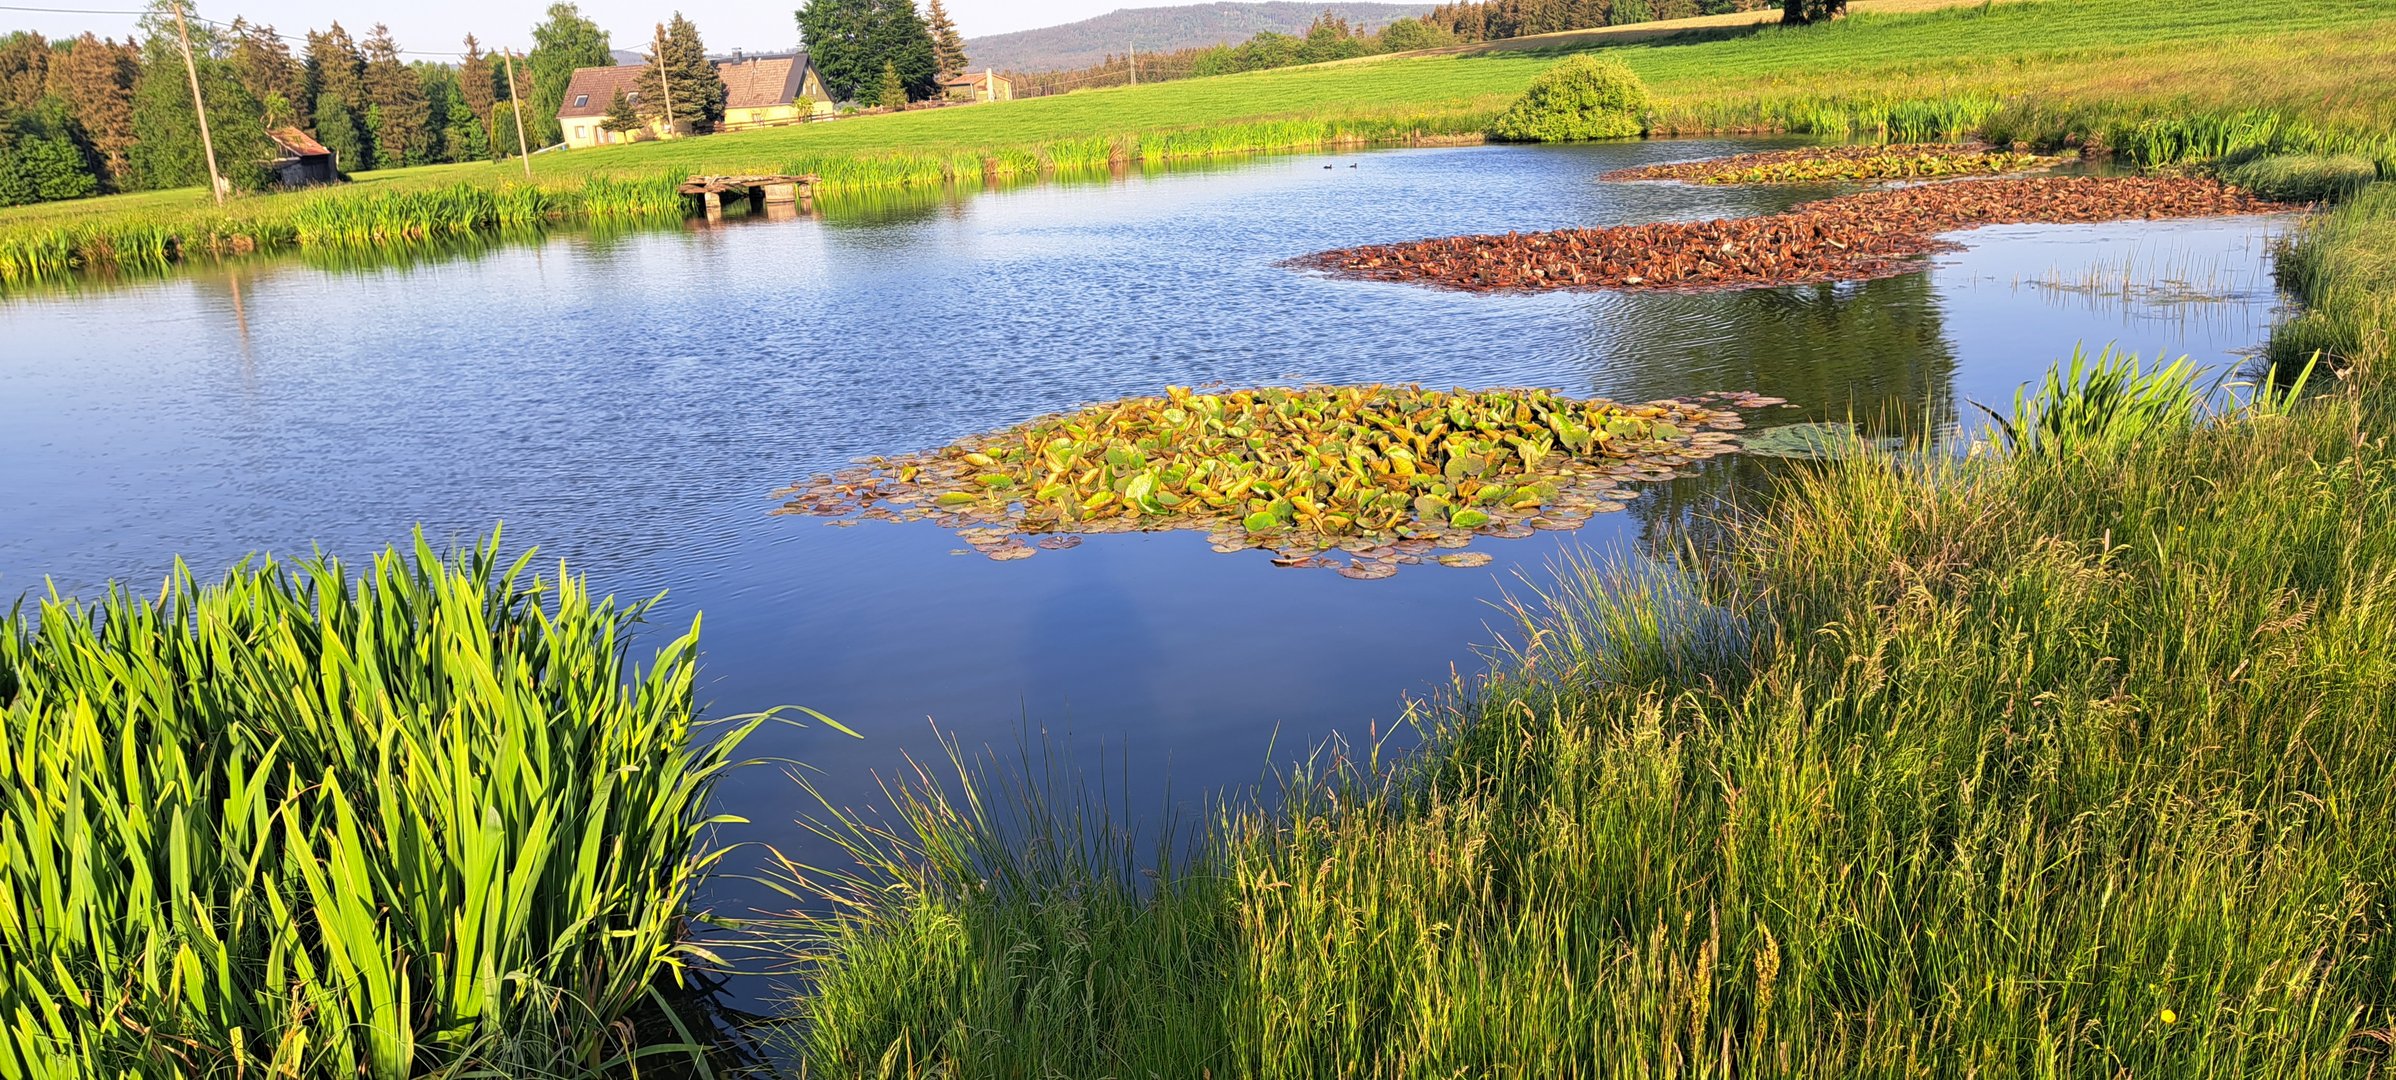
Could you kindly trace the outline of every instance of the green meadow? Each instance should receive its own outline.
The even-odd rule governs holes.
[[[893,819],[816,819],[854,865],[777,869],[800,914],[749,930],[804,977],[761,1038],[806,1077],[1728,1077],[2377,1078],[2396,1060],[2396,358],[2396,9],[2375,0],[2025,0],[1614,48],[1657,92],[1659,131],[1793,131],[1864,139],[1964,135],[2114,153],[2129,167],[2204,170],[2323,203],[2277,252],[2278,277],[2298,306],[2236,386],[2201,385],[2164,357],[2063,357],[1964,453],[1858,446],[1782,469],[1766,492],[1691,528],[1652,562],[1571,566],[1519,593],[1517,645],[1418,711],[1419,750],[1325,745],[1292,771],[1278,806],[1223,802],[1183,851],[1128,851],[1114,821],[964,764],[896,791]],[[708,727],[697,713],[699,627],[636,655],[629,638],[650,607],[594,597],[577,576],[503,555],[496,539],[469,551],[395,550],[361,567],[317,557],[19,608],[0,620],[0,1078],[681,1075],[708,1069],[682,990],[721,959],[693,943],[693,894],[724,858],[708,795],[734,767],[759,716]],[[1471,137],[1554,57],[1498,53],[1358,62],[567,154],[517,162],[370,173],[344,189],[243,199],[221,212],[177,191],[0,210],[0,273],[11,279],[276,248],[358,251],[584,219],[638,223],[681,212],[672,183],[688,172],[815,171],[847,193],[1318,145]]]
[[[340,189],[241,198],[219,210],[195,189],[0,209],[0,279],[19,280],[108,263],[136,267],[166,260],[333,242],[375,244],[491,228],[480,203],[536,188],[545,219],[672,214],[685,209],[663,182],[692,174],[817,173],[834,189],[961,184],[1142,161],[1475,138],[1554,55],[1503,51],[1480,54],[1381,58],[1072,94],[982,107],[931,109],[697,138],[536,155],[529,181],[517,161],[368,172]],[[2151,165],[2248,149],[2360,152],[2386,167],[2396,162],[2396,103],[2369,88],[2396,84],[2396,12],[2370,0],[2313,0],[2270,8],[2228,0],[2013,0],[1923,13],[1875,13],[1866,9],[1831,27],[1714,29],[1608,48],[1646,79],[1661,100],[1652,125],[1661,133],[1780,131],[1848,138],[1958,138],[1985,131],[2032,144],[2099,143]],[[594,192],[593,178],[650,185],[654,192],[632,207]],[[346,228],[301,232],[301,214],[352,219]]]

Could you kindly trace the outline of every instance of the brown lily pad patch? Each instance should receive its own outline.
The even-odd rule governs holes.
[[[1381,579],[1408,565],[1480,566],[1479,560],[1437,557],[1482,536],[1525,537],[1540,529],[1568,529],[1628,504],[1632,484],[1670,480],[1706,458],[1735,451],[1740,409],[1780,403],[1746,393],[1628,405],[1536,389],[1438,392],[1411,386],[1370,385],[1200,392],[1174,386],[1163,396],[1124,399],[1030,422],[924,453],[872,460],[786,489],[779,513],[827,516],[840,525],[862,520],[930,520],[954,529],[973,551],[1002,562],[1075,546],[1087,533],[1202,530],[1216,551],[1271,550],[1277,566],[1335,568],[1351,578]]]
[[[2284,212],[2297,209],[2201,178],[2063,176],[1966,180],[1874,190],[1808,203],[1783,213],[1757,217],[1444,238],[1327,252],[1294,261],[1296,265],[1363,280],[1418,283],[1471,291],[1618,290],[1738,288],[1887,277],[1909,271],[1916,256],[1956,247],[1938,234],[1988,225],[2170,219]]]
[[[1612,181],[1670,180],[1707,184],[1813,183],[1937,179],[2012,173],[2048,168],[2073,160],[2068,156],[2045,156],[1995,148],[1982,144],[1917,143],[1868,146],[1819,147],[1755,153],[1618,170],[1601,175],[1600,179]]]

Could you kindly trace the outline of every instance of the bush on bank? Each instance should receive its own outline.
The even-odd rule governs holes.
[[[1645,85],[1629,67],[1615,58],[1582,54],[1565,59],[1536,77],[1520,97],[1493,123],[1488,134],[1496,140],[1515,142],[1557,142],[1640,137],[1647,132],[1647,116],[1656,103]]]

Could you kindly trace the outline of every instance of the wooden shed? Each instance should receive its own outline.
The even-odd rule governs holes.
[[[294,188],[337,182],[340,178],[338,164],[332,152],[299,128],[286,126],[268,129],[267,135],[277,148],[278,156],[265,163],[275,183],[281,187]]]

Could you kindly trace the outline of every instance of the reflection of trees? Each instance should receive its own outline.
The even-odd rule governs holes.
[[[1624,400],[1648,400],[1720,390],[1747,390],[1787,399],[1796,409],[1769,408],[1749,413],[1750,425],[1853,421],[1869,435],[1921,440],[1954,423],[1956,359],[1944,333],[1943,314],[1927,272],[1871,281],[1712,293],[1631,295],[1609,312],[1591,343],[1592,392]],[[1766,490],[1788,462],[1733,456],[1702,463],[1689,478],[1648,488],[1629,511],[1640,520],[1642,540],[1650,546],[1702,542],[1711,520],[1725,516],[1738,501]]]

